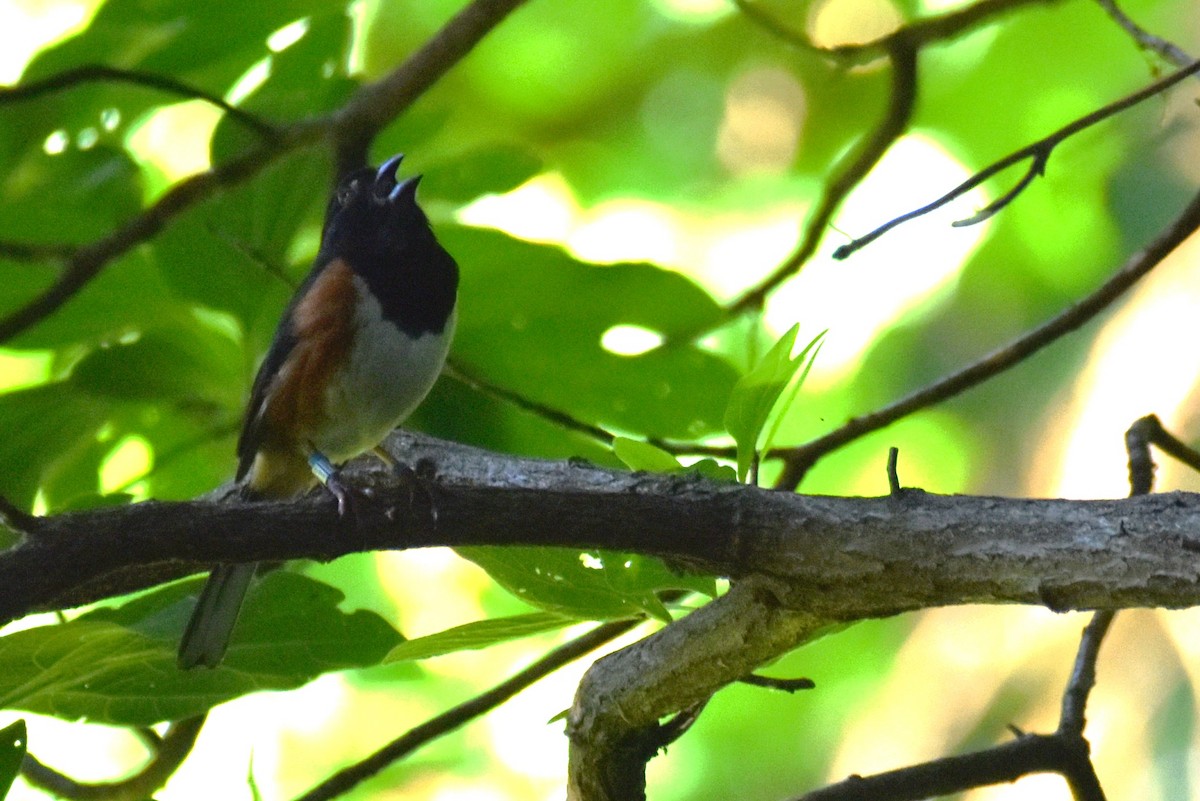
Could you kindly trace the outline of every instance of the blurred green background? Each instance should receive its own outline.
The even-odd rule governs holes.
[[[452,358],[457,371],[629,437],[728,445],[721,416],[736,378],[797,321],[801,343],[830,330],[799,400],[788,409],[776,444],[800,444],[968,363],[1081,298],[1163,227],[1200,183],[1194,86],[1187,85],[1065,142],[1046,173],[1009,208],[982,226],[950,228],[1011,186],[1020,171],[997,178],[951,208],[899,229],[843,263],[828,257],[834,247],[936,197],[989,163],[1168,71],[1088,0],[1023,7],[922,52],[914,123],[841,208],[814,259],[770,297],[762,314],[723,321],[720,308],[769,274],[788,255],[835,164],[883,115],[890,69],[883,58],[849,67],[778,38],[723,0],[611,0],[605,3],[532,1],[505,22],[374,142],[372,159],[406,152],[405,173],[424,172],[420,199],[463,271],[459,332]],[[180,214],[154,239],[117,259],[66,306],[0,350],[0,494],[39,514],[135,500],[192,498],[230,479],[242,404],[283,305],[314,255],[331,172],[329,153],[315,146]],[[651,799],[781,799],[850,773],[866,774],[1006,739],[1005,725],[1050,729],[1083,618],[1030,609],[963,608],[859,624],[788,655],[765,672],[814,678],[818,689],[787,697],[744,686],[722,691],[689,734],[650,765]],[[1154,411],[1186,439],[1198,431],[1190,343],[1196,341],[1200,286],[1190,242],[1102,319],[983,387],[844,447],[817,464],[800,491],[845,495],[886,493],[886,448],[898,445],[903,483],[936,492],[1084,497],[1126,495],[1122,432],[1137,416]],[[0,6],[0,74],[11,84],[94,63],[166,74],[279,123],[333,110],[361,84],[390,71],[464,5],[461,0],[190,2],[8,0]],[[111,231],[181,178],[240,152],[254,137],[204,101],[181,101],[154,90],[108,82],[0,107],[0,242],[84,244]],[[289,798],[427,717],[495,683],[580,628],[401,665],[325,675],[297,691],[249,695],[215,710],[193,756],[158,798],[251,798],[250,773],[263,799]],[[1194,739],[1200,615],[1141,612],[1121,616],[1103,654],[1088,732],[1110,797],[1200,798]],[[584,663],[565,670],[366,784],[350,798],[560,799],[567,745],[554,715],[569,706]],[[531,612],[475,564],[447,551],[356,556],[304,571],[345,591],[345,608],[373,610],[412,638],[488,617]],[[608,448],[448,375],[409,423],[417,429],[507,452],[620,464]],[[961,7],[941,0],[763,1],[762,8],[824,46],[868,40],[908,21]],[[30,750],[80,779],[112,777],[144,755],[136,738],[122,731],[4,710],[0,722],[30,717]],[[558,564],[567,590],[539,600],[575,618],[620,616],[670,579],[646,563],[598,576],[611,597],[598,604],[586,584],[597,570],[572,555],[529,553],[527,567]],[[1193,6],[1183,0],[1134,0],[1121,7],[1143,26],[1194,52],[1200,42]],[[22,307],[57,278],[54,262],[0,257],[0,316]],[[1033,778],[971,797],[1064,798],[1060,780]],[[1200,482],[1165,466],[1159,486],[1196,489]],[[695,345],[655,346],[699,326],[714,331]],[[495,573],[504,567],[484,552],[476,560]],[[11,798],[42,797],[19,782]],[[54,621],[40,618],[15,623],[8,632]]]

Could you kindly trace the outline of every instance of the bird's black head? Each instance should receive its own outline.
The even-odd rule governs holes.
[[[426,216],[417,204],[416,193],[420,175],[398,181],[396,171],[403,157],[397,154],[377,169],[368,167],[356,171],[344,178],[331,199],[327,210],[318,262],[324,265],[340,257],[362,278],[383,308],[384,316],[415,337],[426,332],[441,333],[454,306],[458,279],[458,266],[436,239]]]

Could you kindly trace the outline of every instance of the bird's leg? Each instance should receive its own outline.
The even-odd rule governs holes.
[[[341,479],[340,470],[334,466],[326,456],[314,448],[310,448],[308,456],[308,463],[313,473],[321,484],[336,498],[339,517],[344,516],[351,503],[351,491],[348,485]]]

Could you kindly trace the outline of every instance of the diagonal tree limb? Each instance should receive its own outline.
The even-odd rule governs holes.
[[[76,801],[143,801],[165,784],[190,753],[205,721],[205,716],[201,715],[171,724],[166,733],[152,749],[153,755],[143,767],[130,777],[114,782],[92,783],[80,782],[44,765],[30,754],[26,753],[20,774],[30,784],[51,793],[54,797]]]
[[[108,235],[71,253],[58,280],[29,303],[0,320],[0,343],[6,342],[52,314],[79,292],[111,261],[154,236],[178,214],[216,193],[221,187],[244,182],[293,150],[328,139],[341,167],[347,157],[356,156],[365,158],[366,146],[382,126],[402,113],[424,91],[464,57],[488,33],[526,0],[474,0],[395,70],[374,83],[362,87],[334,115],[278,126],[276,138],[208,171],[190,177],[173,186],[158,201]]]
[[[1166,61],[1178,67],[1183,67],[1192,62],[1193,58],[1180,47],[1165,39],[1150,33],[1140,26],[1121,9],[1114,0],[1095,0],[1098,4],[1134,41],[1143,50],[1154,53]]]
[[[845,259],[899,225],[929,213],[960,197],[993,176],[1021,162],[1029,161],[1026,172],[1014,188],[971,218],[954,224],[961,226],[975,223],[990,217],[1007,205],[1042,172],[1053,149],[1070,137],[1163,92],[1187,78],[1200,72],[1200,59],[1151,84],[1142,89],[1075,120],[1047,136],[995,162],[972,176],[937,199],[919,208],[892,219],[866,234],[836,249],[833,255],[834,259]]]
[[[634,801],[645,798],[645,768],[663,744],[665,734],[658,720],[700,706],[720,688],[752,672],[756,667],[816,635],[829,622],[814,614],[784,607],[775,596],[771,581],[756,578],[736,582],[727,594],[640,641],[595,662],[582,679],[568,717],[567,731],[570,739],[568,801]],[[686,712],[680,720],[686,725],[692,719]]]
[[[527,667],[490,689],[432,718],[389,743],[367,758],[340,771],[299,797],[294,801],[327,801],[349,791],[386,768],[411,754],[419,748],[499,706],[522,690],[554,671],[635,628],[642,620],[627,620],[604,623],[543,655]]]
[[[55,74],[43,79],[8,87],[0,87],[0,105],[31,100],[88,83],[105,82],[127,83],[154,89],[184,98],[201,100],[221,110],[247,128],[266,140],[274,139],[278,132],[272,124],[228,102],[221,97],[164,75],[102,65],[84,65]]]
[[[916,101],[918,89],[917,68],[917,51],[907,41],[899,39],[888,45],[887,54],[891,65],[892,77],[887,109],[876,126],[836,167],[834,177],[824,185],[821,195],[806,224],[798,247],[775,271],[758,285],[743,294],[725,309],[728,317],[761,307],[767,295],[802,268],[816,251],[835,213],[855,186],[861,182],[891,146],[908,128]]]

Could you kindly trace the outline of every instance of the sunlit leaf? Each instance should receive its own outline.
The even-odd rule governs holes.
[[[408,640],[393,648],[383,660],[385,664],[407,660],[420,660],[464,650],[474,650],[486,648],[496,644],[560,629],[578,623],[579,619],[557,614],[544,612],[475,621],[423,637]]]
[[[581,551],[562,548],[532,547],[472,547],[455,549],[462,555],[481,566],[500,584],[524,601],[557,614],[584,619],[616,619],[647,614],[664,621],[670,621],[670,615],[657,597],[658,592],[671,589],[684,589],[715,595],[715,584],[711,577],[679,574],[671,570],[659,560],[643,556],[607,551]]]
[[[683,466],[669,453],[649,443],[624,437],[616,437],[612,445],[613,451],[622,462],[631,470],[651,472],[670,473],[680,472],[684,470]]]
[[[756,454],[760,436],[771,412],[786,387],[809,362],[806,358],[811,350],[818,344],[823,334],[814,339],[795,358],[791,355],[799,330],[797,323],[775,343],[756,366],[739,380],[730,395],[724,418],[726,428],[737,444],[738,478],[744,482]]]
[[[181,671],[176,666],[177,643],[195,600],[190,595],[200,587],[198,581],[180,583],[137,598],[118,608],[98,610],[66,623],[24,630],[0,638],[0,708],[20,709],[70,720],[81,719],[114,725],[141,726],[192,716],[220,703],[256,691],[295,688],[326,672],[375,665],[403,638],[381,618],[367,610],[345,613],[336,608],[343,595],[332,587],[296,574],[277,570],[252,587],[224,663],[218,668]]]
[[[474,375],[580,419],[646,435],[691,440],[720,430],[724,403],[737,375],[724,359],[690,344],[656,348],[636,356],[613,354],[601,345],[604,334],[617,325],[636,325],[669,338],[719,323],[722,315],[717,303],[693,282],[676,273],[645,264],[589,265],[574,259],[558,248],[522,242],[497,232],[442,226],[437,234],[462,267],[459,325],[453,357]]]

